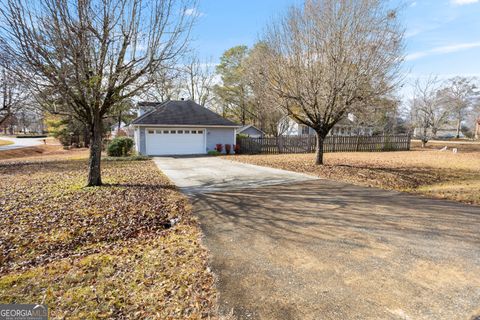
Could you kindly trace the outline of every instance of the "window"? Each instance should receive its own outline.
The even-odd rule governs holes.
[[[168,130],[164,130],[163,132],[164,134],[168,134],[170,132]]]
[[[192,134],[196,134],[198,132],[196,130],[192,130],[191,132]]]
[[[199,134],[203,134],[203,130],[198,130],[197,133]]]
[[[170,130],[171,135],[172,134],[175,134],[176,132],[176,130]]]
[[[183,134],[183,130],[179,130],[178,129],[177,134]]]
[[[156,132],[152,129],[148,129],[148,134],[153,134]]]
[[[161,134],[162,132],[162,130],[156,130],[156,134]]]
[[[190,130],[185,130],[184,132],[185,134],[189,134],[190,132]]]
[[[309,127],[304,125],[302,125],[301,128],[301,135],[308,135],[309,133]]]

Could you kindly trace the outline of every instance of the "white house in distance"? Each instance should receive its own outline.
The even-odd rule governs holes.
[[[354,121],[355,117],[349,113],[348,117],[347,117],[339,121],[331,130],[327,135],[342,136],[353,136],[360,135],[371,136],[373,133],[373,127],[356,125]],[[288,116],[279,121],[278,128],[278,132],[284,135],[291,136],[314,135],[315,131],[311,128],[305,125],[299,123],[292,118]]]
[[[134,137],[136,150],[139,154],[155,156],[170,155],[184,155],[205,154],[209,151],[215,149],[216,144],[229,144],[233,146],[236,142],[236,130],[239,126],[208,109],[197,104],[191,100],[169,101],[161,103],[142,102],[138,104],[140,110],[151,109],[142,114],[130,124],[134,129]]]

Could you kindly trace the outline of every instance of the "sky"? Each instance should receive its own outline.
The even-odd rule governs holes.
[[[405,28],[405,39],[406,45],[404,69],[405,81],[404,87],[399,90],[399,94],[405,98],[411,94],[411,85],[416,78],[434,75],[444,80],[457,75],[466,76],[480,76],[480,0],[404,0],[401,18]],[[217,62],[224,51],[234,46],[243,44],[251,47],[259,38],[265,25],[283,13],[291,5],[303,3],[299,0],[200,0],[199,6],[196,13],[199,17],[193,32],[193,40],[192,45],[202,58]],[[397,6],[399,0],[391,3]]]

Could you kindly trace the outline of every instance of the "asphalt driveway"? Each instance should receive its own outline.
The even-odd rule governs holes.
[[[227,313],[232,310],[237,319],[473,319],[480,314],[480,207],[424,198],[400,193],[356,186],[313,178],[282,170],[270,169],[214,158],[160,158],[155,161],[169,177],[191,196],[195,212],[199,217],[205,237],[205,243],[212,253],[211,265],[218,276],[221,312]]]

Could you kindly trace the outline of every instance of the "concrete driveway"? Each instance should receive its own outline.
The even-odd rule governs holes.
[[[43,143],[42,139],[36,138],[17,138],[2,136],[0,136],[0,139],[10,141],[14,142],[13,143],[13,144],[2,146],[0,146],[0,151],[5,150],[10,150],[28,147],[30,147],[43,144]]]
[[[262,167],[225,160],[213,157],[157,157],[154,160],[157,165],[184,193],[193,194],[244,188],[254,188],[260,186],[295,182],[318,179],[318,178],[298,173],[278,169]]]
[[[195,213],[199,216],[206,243],[212,255],[211,265],[218,278],[221,311],[227,313],[232,310],[237,319],[473,319],[480,314],[480,207],[418,197],[400,193],[356,186],[325,180],[315,179],[280,170],[276,173],[265,168],[213,158],[199,158],[185,159],[162,158],[155,161],[174,182],[186,188],[192,198]],[[244,168],[239,176],[235,176],[238,168]]]

